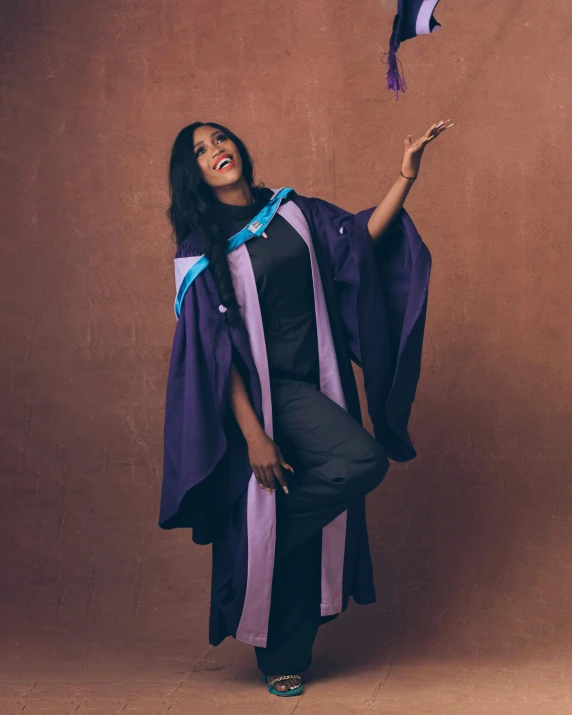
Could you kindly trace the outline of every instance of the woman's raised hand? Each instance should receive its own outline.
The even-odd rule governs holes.
[[[414,142],[412,142],[411,134],[404,138],[404,143],[405,151],[401,171],[407,177],[412,178],[417,176],[423,152],[428,143],[434,139],[447,129],[455,125],[453,123],[449,124],[450,119],[431,125],[424,135],[419,138]]]
[[[277,444],[263,432],[248,442],[248,448],[249,460],[255,476],[261,488],[265,488],[270,495],[273,490],[277,488],[278,481],[287,495],[288,493],[288,486],[282,470],[282,468],[294,471],[291,466],[286,463]]]

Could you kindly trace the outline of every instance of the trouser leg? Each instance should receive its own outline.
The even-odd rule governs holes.
[[[305,543],[286,554],[277,556],[275,562],[267,644],[266,648],[255,647],[258,666],[262,672],[268,675],[291,674],[300,673],[310,666],[313,646],[320,620],[321,558],[321,533],[318,532]]]
[[[389,469],[389,461],[381,445],[346,411],[309,383],[281,380],[273,384],[273,398],[275,406],[275,440],[286,458],[291,460],[295,473],[285,472],[289,487],[289,495],[277,494],[283,503],[283,517],[277,525],[278,532],[276,546],[279,552],[296,548],[346,510],[349,506],[379,485]]]
[[[299,672],[307,668],[311,660],[311,651],[320,620],[321,558],[321,530],[351,504],[381,483],[390,463],[378,442],[344,410],[309,383],[287,380],[273,381],[274,438],[286,459],[295,469],[295,474],[285,471],[290,493],[286,496],[279,487],[277,494],[277,531],[275,564],[267,649],[255,648],[259,667],[267,674],[283,674]]]

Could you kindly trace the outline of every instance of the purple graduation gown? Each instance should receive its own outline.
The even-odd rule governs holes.
[[[247,446],[230,407],[230,374],[232,360],[240,370],[254,408],[267,434],[272,437],[272,408],[263,328],[252,266],[245,244],[228,255],[245,327],[228,327],[210,269],[201,272],[187,290],[175,331],[167,385],[164,442],[164,467],[159,522],[161,529],[191,527],[195,543],[212,545],[213,560],[209,643],[217,646],[228,634],[253,646],[266,646],[275,543],[275,496],[259,489],[249,463]],[[308,245],[312,264],[320,364],[320,389],[361,421],[357,392],[350,359],[362,368],[369,413],[376,438],[384,447],[389,458],[403,463],[417,456],[408,432],[408,422],[419,376],[432,256],[403,208],[385,233],[373,243],[366,226],[375,206],[354,214],[318,198],[303,197],[293,192],[281,202],[278,212],[300,233]],[[350,594],[357,603],[372,603],[375,596],[365,517],[365,498],[323,528],[321,616],[326,620],[346,609]],[[200,238],[190,234],[179,246],[175,264],[180,276],[202,253]]]

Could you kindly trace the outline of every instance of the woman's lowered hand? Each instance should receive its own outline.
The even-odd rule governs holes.
[[[254,437],[248,440],[248,451],[250,463],[254,474],[261,488],[265,488],[270,495],[273,490],[277,488],[277,481],[288,495],[288,486],[282,468],[294,471],[291,466],[286,463],[277,444],[262,431]]]

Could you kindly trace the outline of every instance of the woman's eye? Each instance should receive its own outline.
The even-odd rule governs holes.
[[[223,141],[228,139],[227,138],[226,135],[222,134],[219,134],[217,137],[217,143],[219,139]],[[198,151],[197,149],[196,156],[198,157],[203,149],[203,147],[201,147]]]

